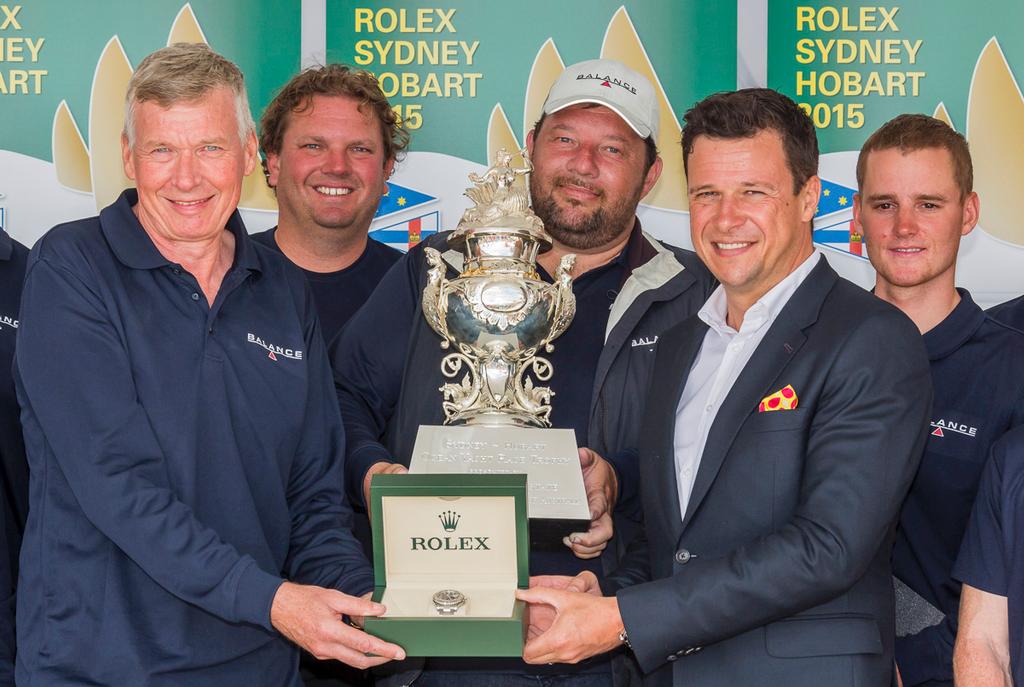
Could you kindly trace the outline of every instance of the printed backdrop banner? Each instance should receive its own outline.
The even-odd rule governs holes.
[[[645,199],[641,214],[646,229],[677,244],[689,245],[685,182],[679,145],[681,116],[695,101],[712,92],[736,88],[736,4],[683,0],[666,3],[587,0],[492,2],[457,0],[442,3],[327,0],[327,59],[352,64],[376,74],[386,95],[412,132],[411,151],[396,173],[395,182],[438,199],[440,229],[453,229],[470,201],[462,196],[470,173],[483,171],[500,147],[514,152],[525,145],[526,134],[539,117],[546,93],[566,64],[602,57],[619,59],[649,78],[658,90],[661,106],[659,149],[665,163],[662,178]]]
[[[282,3],[271,0],[156,0],[141,4],[118,0],[97,3],[39,0],[5,5],[0,17],[0,212],[6,230],[28,246],[56,223],[94,214],[129,184],[121,169],[119,137],[123,122],[123,95],[132,70],[147,53],[175,41],[204,41],[239,64],[245,73],[255,116],[300,65],[302,6],[325,8],[327,58],[372,70],[413,135],[412,150],[400,165],[371,229],[376,237],[394,245],[413,245],[431,232],[453,228],[469,202],[462,194],[469,172],[482,172],[500,147],[518,151],[539,114],[548,88],[566,64],[599,57],[617,58],[650,78],[658,91],[661,107],[659,148],[665,163],[661,180],[644,199],[639,213],[647,230],[673,243],[689,247],[687,203],[679,139],[682,114],[701,96],[736,87],[737,8],[735,3],[586,0],[495,2],[464,0],[436,3],[408,0],[332,0]],[[985,305],[1024,293],[1024,224],[1017,219],[1015,200],[1024,184],[1024,101],[1017,81],[1024,68],[1024,5],[1018,0],[996,0],[980,5],[911,0],[892,5],[786,0],[771,1],[768,11],[767,85],[795,97],[819,127],[824,185],[813,236],[842,274],[866,286],[874,281],[865,243],[851,223],[857,149],[869,133],[899,112],[923,112],[941,117],[967,136],[974,156],[976,189],[983,200],[980,227],[963,241],[958,279]],[[241,205],[250,230],[262,230],[276,222],[276,201],[258,169],[246,180]]]
[[[206,42],[240,66],[246,77],[251,107],[257,116],[282,84],[298,69],[300,61],[300,3],[269,0],[170,0],[82,2],[63,0],[35,0],[21,4],[4,4],[0,16],[0,160],[0,204],[6,211],[6,230],[23,243],[31,246],[40,235],[57,223],[95,214],[131,183],[123,176],[120,147],[126,86],[135,66],[149,53],[173,42]],[[241,202],[251,229],[270,227],[276,216],[276,202],[258,168],[246,181]]]
[[[768,3],[768,85],[791,96],[807,110],[818,128],[822,153],[821,174],[826,181],[856,189],[855,167],[858,149],[870,133],[901,112],[920,112],[941,118],[967,137],[974,161],[975,189],[981,197],[980,227],[963,240],[957,277],[982,303],[993,304],[1024,292],[1024,222],[1020,221],[1017,205],[1024,182],[1024,103],[1018,81],[1024,70],[1024,4],[1018,0],[994,0],[982,3],[938,3],[931,0],[909,0],[888,4],[773,0]],[[850,223],[853,210],[837,208],[823,196],[815,233],[834,264],[863,284],[873,280],[864,245]]]

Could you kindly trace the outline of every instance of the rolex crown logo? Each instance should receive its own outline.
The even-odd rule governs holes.
[[[444,531],[449,532],[455,531],[461,518],[459,514],[453,511],[449,510],[443,512],[438,515],[440,521],[443,527]]]

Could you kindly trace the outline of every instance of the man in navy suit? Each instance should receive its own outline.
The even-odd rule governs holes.
[[[524,656],[534,662],[575,661],[626,644],[632,648],[650,685],[884,685],[893,675],[893,600],[889,559],[896,516],[922,454],[932,393],[927,356],[916,328],[901,312],[839,277],[813,247],[810,227],[819,195],[817,141],[812,123],[793,101],[769,89],[750,89],[708,97],[688,112],[682,142],[689,186],[691,235],[698,254],[721,283],[698,314],[666,332],[656,363],[640,445],[640,497],[646,536],[635,542],[619,571],[600,588],[590,576],[539,580],[520,596],[531,603],[532,625]]]

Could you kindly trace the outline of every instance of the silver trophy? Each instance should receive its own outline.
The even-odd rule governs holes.
[[[474,184],[465,194],[474,202],[448,240],[450,248],[463,252],[462,271],[456,279],[445,279],[447,266],[439,250],[424,248],[430,271],[421,302],[426,319],[441,338],[441,347],[450,351],[441,362],[442,375],[451,380],[440,387],[446,424],[460,427],[420,427],[410,469],[414,472],[524,472],[529,475],[529,517],[556,523],[552,535],[558,538],[587,524],[589,516],[573,431],[549,429],[553,391],[542,384],[552,379],[553,365],[540,353],[553,351],[552,341],[564,332],[576,313],[571,274],[576,255],[563,256],[551,284],[542,281],[536,271],[536,256],[553,242],[529,206],[527,192],[514,182],[533,170],[525,151],[520,151],[525,167],[512,167],[512,154],[501,148],[492,167],[482,175],[468,175]]]
[[[516,177],[533,171],[530,165],[517,169],[510,166],[512,155],[502,148],[494,165],[482,176],[469,174],[475,186],[465,191],[476,206],[466,211],[458,227],[449,238],[449,246],[464,253],[463,269],[457,280],[444,279],[446,267],[438,250],[424,249],[431,268],[421,302],[426,319],[443,340],[440,346],[455,349],[442,360],[442,372],[448,379],[461,376],[461,380],[441,386],[446,423],[549,427],[551,389],[534,383],[549,381],[553,371],[550,362],[537,353],[553,351],[552,341],[565,331],[576,312],[570,274],[576,255],[563,256],[552,285],[541,280],[535,269],[537,253],[551,247],[551,237],[544,231],[542,223],[529,207],[525,190],[514,187]]]

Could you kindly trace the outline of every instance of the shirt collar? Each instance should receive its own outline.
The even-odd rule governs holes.
[[[138,192],[134,189],[125,189],[115,202],[103,209],[100,214],[101,227],[105,237],[118,259],[127,266],[134,269],[153,269],[171,264],[169,260],[161,254],[144,229],[132,209],[138,203]],[[235,251],[232,269],[240,268],[258,272],[261,270],[259,261],[240,215],[236,209],[229,218],[226,227],[235,237]]]
[[[745,312],[740,329],[741,333],[750,333],[758,330],[766,324],[773,322],[800,285],[812,271],[821,258],[821,252],[814,248],[811,255],[793,271],[766,293]],[[737,333],[727,322],[727,301],[724,287],[719,285],[698,312],[698,317],[719,334],[733,334]]]
[[[985,320],[986,316],[983,310],[975,303],[967,290],[959,288],[960,301],[952,311],[937,325],[923,335],[924,342],[929,355],[930,360],[937,360],[947,356],[958,349],[974,336]]]

